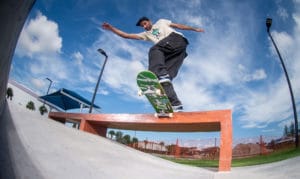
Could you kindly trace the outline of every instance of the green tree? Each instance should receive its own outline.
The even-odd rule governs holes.
[[[132,139],[132,143],[137,143],[138,142],[138,138],[134,137]]]
[[[115,136],[115,131],[114,130],[110,130],[109,133],[111,139],[113,139],[114,134]]]
[[[132,139],[133,147],[136,148],[138,147],[138,138],[134,137]]]
[[[11,101],[12,100],[13,94],[13,89],[10,87],[8,88],[7,89],[6,96],[8,100],[8,97]]]
[[[31,101],[29,101],[26,106],[26,108],[34,111],[35,110],[35,106],[33,102]]]
[[[130,134],[129,136],[128,134],[124,136],[122,142],[124,144],[128,144],[126,145],[130,144],[131,139]]]
[[[43,105],[39,107],[40,114],[43,115],[43,114],[48,112],[47,108]]]
[[[121,143],[122,141],[123,133],[121,131],[117,131],[115,135],[116,139],[116,141]]]

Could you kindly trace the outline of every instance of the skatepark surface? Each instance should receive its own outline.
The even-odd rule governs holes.
[[[1,173],[0,178],[11,178],[12,174],[16,178],[117,178],[170,178],[174,179],[187,178],[207,178],[211,179],[248,178],[300,178],[300,172],[298,172],[300,164],[300,157],[269,164],[254,166],[232,168],[231,172],[218,172],[217,169],[203,168],[193,167],[174,163],[136,150],[125,146],[105,138],[67,127],[35,112],[29,110],[22,104],[14,100],[6,102],[4,110],[0,119],[1,133],[1,146],[6,145],[5,149],[1,149],[0,157],[1,161]]]
[[[183,178],[224,179],[241,178],[245,179],[276,178],[300,178],[299,167],[300,157],[270,164],[248,167],[232,168],[231,172],[219,172],[215,169],[192,167],[174,163],[130,148],[105,138],[67,127],[33,111],[26,109],[25,103],[21,103],[15,99],[7,101],[5,95],[11,63],[17,40],[27,16],[35,0],[20,1],[16,0],[2,0],[0,3],[0,20],[3,26],[0,30],[2,36],[0,43],[0,109],[0,179],[12,179],[16,178],[41,179],[39,178],[51,179],[70,178],[75,179],[96,178],[94,179],[119,178],[123,179],[132,178],[153,179],[166,178],[179,179]]]

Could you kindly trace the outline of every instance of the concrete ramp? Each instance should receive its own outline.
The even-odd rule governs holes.
[[[8,179],[19,178],[32,178],[36,179],[43,178],[49,179],[64,178],[96,178],[94,179],[103,178],[141,178],[145,179],[149,178],[153,179],[166,178],[183,179],[187,178],[214,179],[230,179],[241,178],[245,179],[262,178],[300,178],[299,167],[300,157],[295,158],[279,162],[256,166],[232,168],[231,172],[217,172],[217,169],[213,170],[209,169],[195,167],[191,167],[173,163],[135,150],[99,136],[67,127],[59,123],[42,116],[35,112],[31,112],[22,105],[14,101],[7,101],[3,107],[0,118],[0,178]]]
[[[167,161],[122,145],[108,139],[95,135],[70,128],[52,120],[44,119],[39,115],[26,109],[25,106],[19,106],[8,100],[7,109],[5,113],[7,116],[2,118],[1,125],[1,134],[6,135],[8,143],[6,145],[7,151],[11,154],[10,161],[7,157],[8,162],[12,162],[13,169],[8,170],[18,170],[16,178],[107,178],[200,178],[212,178],[216,172],[200,168],[186,166]]]

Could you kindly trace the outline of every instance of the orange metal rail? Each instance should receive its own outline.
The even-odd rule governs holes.
[[[151,114],[92,114],[74,113],[52,112],[49,113],[49,117],[60,122],[65,123],[67,119],[80,122],[80,130],[106,137],[107,128],[131,130],[150,131],[179,132],[199,132],[220,131],[220,148],[219,171],[230,171],[231,167],[232,153],[232,115],[231,110],[219,110],[218,111],[188,112],[175,113],[172,118],[158,118]]]

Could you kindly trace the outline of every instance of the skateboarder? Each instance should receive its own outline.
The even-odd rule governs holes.
[[[181,111],[183,110],[183,106],[181,102],[178,98],[171,81],[175,78],[184,59],[187,55],[186,48],[188,44],[188,40],[183,36],[184,35],[173,28],[184,30],[189,30],[197,32],[204,32],[204,30],[200,28],[196,28],[181,24],[174,23],[169,20],[163,19],[159,19],[154,25],[148,17],[142,17],[137,21],[136,26],[142,27],[146,31],[139,33],[127,33],[115,27],[110,24],[105,22],[102,24],[102,28],[113,32],[121,37],[129,39],[144,40],[152,41],[155,44],[150,49],[148,54],[149,58],[149,65],[148,69],[157,75],[159,81],[163,87],[171,103],[175,112]]]

